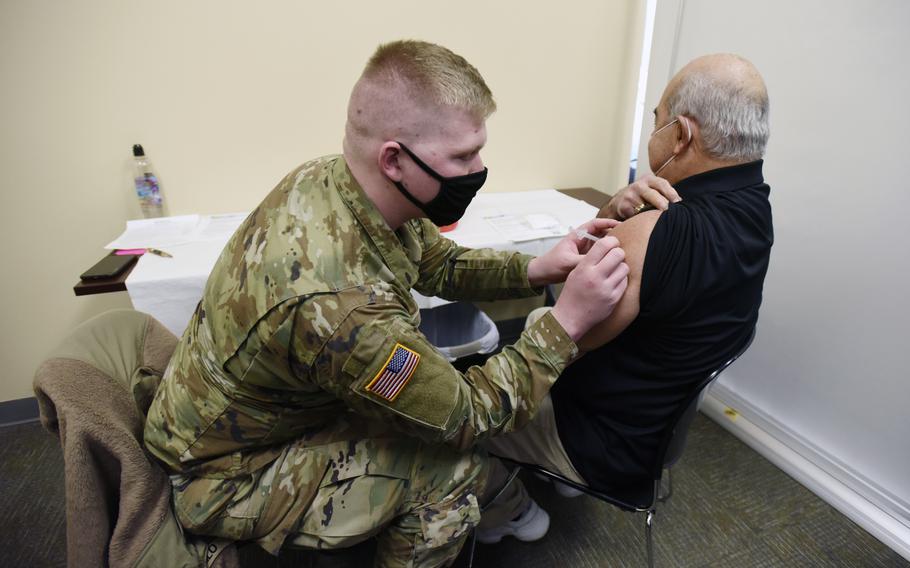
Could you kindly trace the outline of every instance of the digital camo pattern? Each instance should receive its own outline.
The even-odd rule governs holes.
[[[475,462],[459,492],[437,502],[412,501],[388,511],[387,480],[378,488],[362,482],[377,506],[357,513],[393,534],[424,506],[418,530],[428,543],[459,544],[462,532],[451,527],[472,523],[477,503],[473,498],[480,460],[468,449],[485,437],[520,427],[533,417],[538,404],[577,349],[552,316],[546,316],[528,330],[513,347],[461,375],[418,332],[419,312],[409,289],[450,299],[490,300],[535,294],[527,283],[527,256],[486,250],[468,250],[442,237],[428,220],[413,220],[394,233],[356,183],[341,156],[310,161],[286,176],[246,220],[225,247],[210,276],[203,297],[177,349],[149,411],[145,434],[147,447],[171,471],[182,521],[193,532],[256,540],[274,552],[290,534],[292,539],[321,506],[315,502],[340,462],[361,464],[355,479],[399,463],[395,456],[414,446],[414,461],[424,459],[429,448]],[[400,344],[419,355],[419,363],[392,401],[366,390]],[[410,495],[424,490],[408,469]],[[375,442],[371,424],[382,424],[384,443]],[[336,514],[322,520],[327,531],[341,522]],[[434,471],[443,461],[424,465]],[[437,474],[452,481],[452,471]],[[343,444],[336,456],[333,444]]]

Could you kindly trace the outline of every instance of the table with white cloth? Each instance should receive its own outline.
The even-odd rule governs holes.
[[[465,247],[511,250],[538,256],[547,251],[565,234],[569,227],[578,227],[596,216],[597,208],[554,189],[503,193],[481,193],[476,196],[455,229],[443,235]],[[125,281],[130,299],[135,309],[150,314],[178,336],[182,334],[202,296],[207,278],[226,243],[226,239],[174,244],[168,247],[171,259],[149,254],[143,255]],[[562,227],[558,234],[548,234],[534,238],[535,219],[555,218]],[[507,235],[516,236],[503,228],[505,224],[517,220],[532,222],[526,233],[511,241]],[[413,292],[420,308],[432,308],[446,304],[446,299],[426,297]],[[548,233],[557,233],[551,226]],[[501,220],[503,226],[496,225]]]

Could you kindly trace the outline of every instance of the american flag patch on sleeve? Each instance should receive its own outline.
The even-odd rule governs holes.
[[[373,393],[389,401],[394,401],[412,376],[420,360],[420,355],[397,342],[386,362],[377,374],[366,387],[366,391]]]

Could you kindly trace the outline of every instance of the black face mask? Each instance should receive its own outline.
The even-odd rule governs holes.
[[[477,172],[461,176],[447,177],[442,176],[426,164],[402,143],[398,142],[399,146],[406,152],[417,165],[429,175],[440,182],[440,191],[433,199],[426,203],[422,203],[406,190],[402,182],[393,182],[399,191],[409,200],[426,214],[430,221],[439,227],[449,225],[459,220],[476,194],[485,182],[488,170],[487,168]]]

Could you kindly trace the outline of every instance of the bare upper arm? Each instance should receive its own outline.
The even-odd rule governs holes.
[[[595,326],[579,340],[578,344],[581,351],[589,351],[608,343],[621,333],[638,315],[640,308],[639,300],[642,271],[650,235],[661,213],[659,210],[651,210],[634,216],[612,229],[609,234],[617,238],[625,252],[625,261],[629,267],[628,286],[622,298],[608,318]]]

